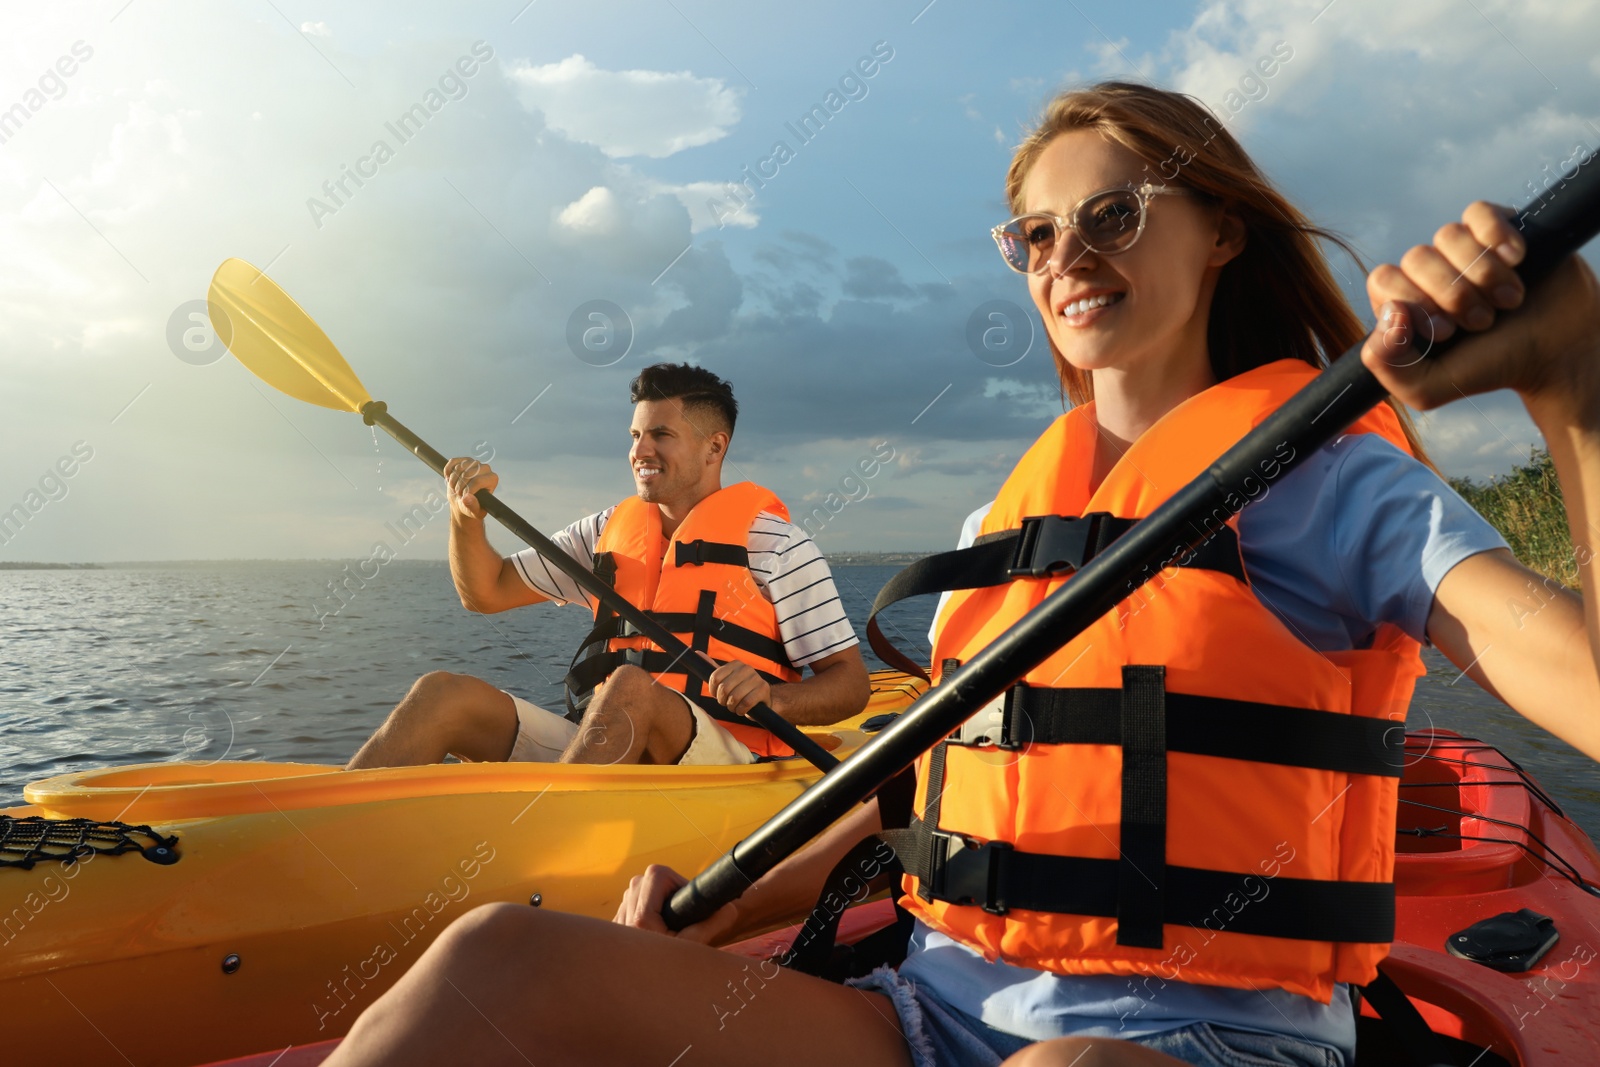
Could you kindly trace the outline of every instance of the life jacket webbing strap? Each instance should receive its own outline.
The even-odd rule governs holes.
[[[1120,864],[1118,873],[1117,944],[1136,947],[1163,948],[1164,887],[1166,878],[1167,780],[1164,691],[1164,666],[1124,665],[1120,714],[1122,759],[1121,794]]]
[[[690,646],[693,651],[689,654],[702,653],[708,650],[711,631],[716,621],[714,610],[717,593],[713,590],[702,590],[699,596],[696,613],[693,617]],[[684,693],[692,700],[700,697],[704,694],[703,683],[698,676],[686,673],[686,679]]]
[[[1052,577],[1078,570],[1134,526],[1138,520],[1113,517],[1107,513],[1094,513],[1081,517],[1037,516],[1024,519],[1021,528],[982,535],[972,547],[936,554],[910,564],[891,578],[877,593],[866,627],[870,646],[882,661],[908,674],[926,678],[926,671],[894,646],[882,632],[875,617],[890,605],[914,596],[1001,585],[1018,579]],[[1246,582],[1237,536],[1231,527],[1226,527],[1170,565],[1222,572]]]
[[[840,950],[837,944],[838,925],[847,907],[868,897],[875,882],[904,871],[895,851],[895,839],[909,832],[903,829],[883,831],[863,838],[836,863],[826,880],[818,900],[787,951],[777,958],[782,967],[837,982],[864,975],[880,962],[897,967],[906,957],[906,946],[915,924],[910,914],[895,903],[896,924]]]
[[[725,619],[713,619],[709,627],[709,635],[726,644],[776,663],[790,665],[786,647],[783,642]],[[581,642],[579,648],[615,637],[635,636],[641,633],[627,621],[615,615],[595,624]],[[677,634],[693,634],[701,616],[697,613],[651,612],[645,614],[670,632]]]
[[[1404,770],[1404,734],[1400,722],[1298,707],[1168,692],[1164,694],[1166,751],[1399,779]],[[1007,691],[999,736],[991,739],[1001,748],[1017,749],[1040,744],[1114,745],[1122,743],[1124,690],[1117,688],[1049,688],[1018,685]]]
[[[915,831],[920,823],[936,827],[939,823],[939,800],[944,794],[944,751],[950,747],[950,741],[940,741],[928,755],[928,792],[922,794],[922,820],[913,812],[909,823]],[[933,901],[925,880],[917,882],[917,895],[925,901]],[[918,870],[917,866],[907,865],[906,870]],[[904,854],[900,857],[904,863]]]
[[[1360,989],[1411,1063],[1430,1065],[1457,1062],[1438,1034],[1434,1032],[1420,1012],[1380,964],[1375,978]]]
[[[1293,878],[1281,875],[1270,880],[1252,874],[1170,865],[1166,866],[1163,923],[1267,937],[1328,942],[1388,944],[1393,941],[1395,917],[1393,882],[1351,882]],[[918,878],[919,895],[949,903],[978,906],[1001,915],[1012,909],[1113,918],[1119,914],[1118,887],[1122,861],[1022,852],[1003,842],[981,843],[959,832],[934,830],[925,820],[914,820],[913,829],[922,840],[921,848],[896,841],[894,845],[908,871]],[[1267,885],[1269,891],[1255,897],[1251,882]]]
[[[702,539],[691,542],[675,542],[673,566],[698,565],[713,563],[749,568],[747,546],[727,543],[711,542]]]

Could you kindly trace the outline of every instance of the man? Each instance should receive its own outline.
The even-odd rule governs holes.
[[[772,492],[746,482],[723,488],[721,475],[738,408],[727,381],[686,363],[647,366],[630,385],[634,409],[629,456],[637,495],[568,527],[551,540],[717,665],[708,685],[684,671],[681,661],[643,638],[530,548],[503,559],[488,541],[476,490],[498,486],[495,472],[471,459],[453,459],[446,467],[451,507],[450,564],[457,591],[466,609],[489,614],[546,600],[591,606],[597,619],[566,682],[577,722],[518,699],[477,678],[437,671],[423,676],[348,764],[349,769],[441,762],[446,753],[477,761],[536,760],[582,763],[737,764],[791,755],[791,749],[743,716],[759,702],[795,725],[828,725],[860,712],[870,695],[867,673],[825,560],[812,539],[787,521],[787,510]]]

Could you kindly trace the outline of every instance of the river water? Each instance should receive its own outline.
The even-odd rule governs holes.
[[[392,561],[345,601],[329,599],[328,583],[345,579],[345,561],[264,561],[121,566],[89,571],[0,571],[0,806],[19,803],[26,782],[67,771],[146,761],[244,759],[344,763],[418,677],[434,669],[474,674],[547,707],[560,706],[560,681],[574,645],[587,628],[587,612],[545,604],[495,616],[474,615],[460,608],[444,562]],[[1450,728],[1495,744],[1526,767],[1591,835],[1600,835],[1600,767],[1482,692],[1442,657],[1430,651],[1408,726]],[[846,609],[859,626],[894,567],[848,566],[834,570]],[[930,603],[899,605],[886,616],[885,633],[925,660]]]

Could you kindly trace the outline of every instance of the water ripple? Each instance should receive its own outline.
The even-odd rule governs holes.
[[[0,634],[6,635],[0,667],[0,805],[19,803],[26,781],[90,767],[173,759],[256,759],[343,763],[423,672],[438,669],[476,675],[550,708],[561,705],[560,679],[589,620],[583,611],[542,606],[487,618],[461,610],[445,562],[392,562],[344,611],[319,623],[316,608],[344,561],[148,565],[90,571],[0,571]],[[1600,833],[1600,767],[1480,691],[1437,653],[1427,651],[1431,674],[1420,681],[1408,727],[1449,727],[1498,745],[1529,769],[1591,833]],[[840,592],[853,619],[865,620],[873,594],[895,568],[855,567],[840,570]],[[892,631],[915,635],[926,631],[932,603],[891,608]]]

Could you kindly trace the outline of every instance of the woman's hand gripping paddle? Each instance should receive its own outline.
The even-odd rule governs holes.
[[[312,318],[279,286],[258,269],[239,259],[228,259],[217,269],[208,292],[209,315],[218,336],[247,369],[282,393],[311,404],[359,414],[368,425],[378,425],[441,476],[447,459],[387,413],[386,403],[373,400],[342,355]],[[708,683],[715,666],[690,650],[674,635],[618,594],[488,491],[480,489],[475,495],[484,510],[580,586],[666,652],[678,657],[685,670]],[[812,739],[761,703],[747,715],[825,773],[840,762]]]

